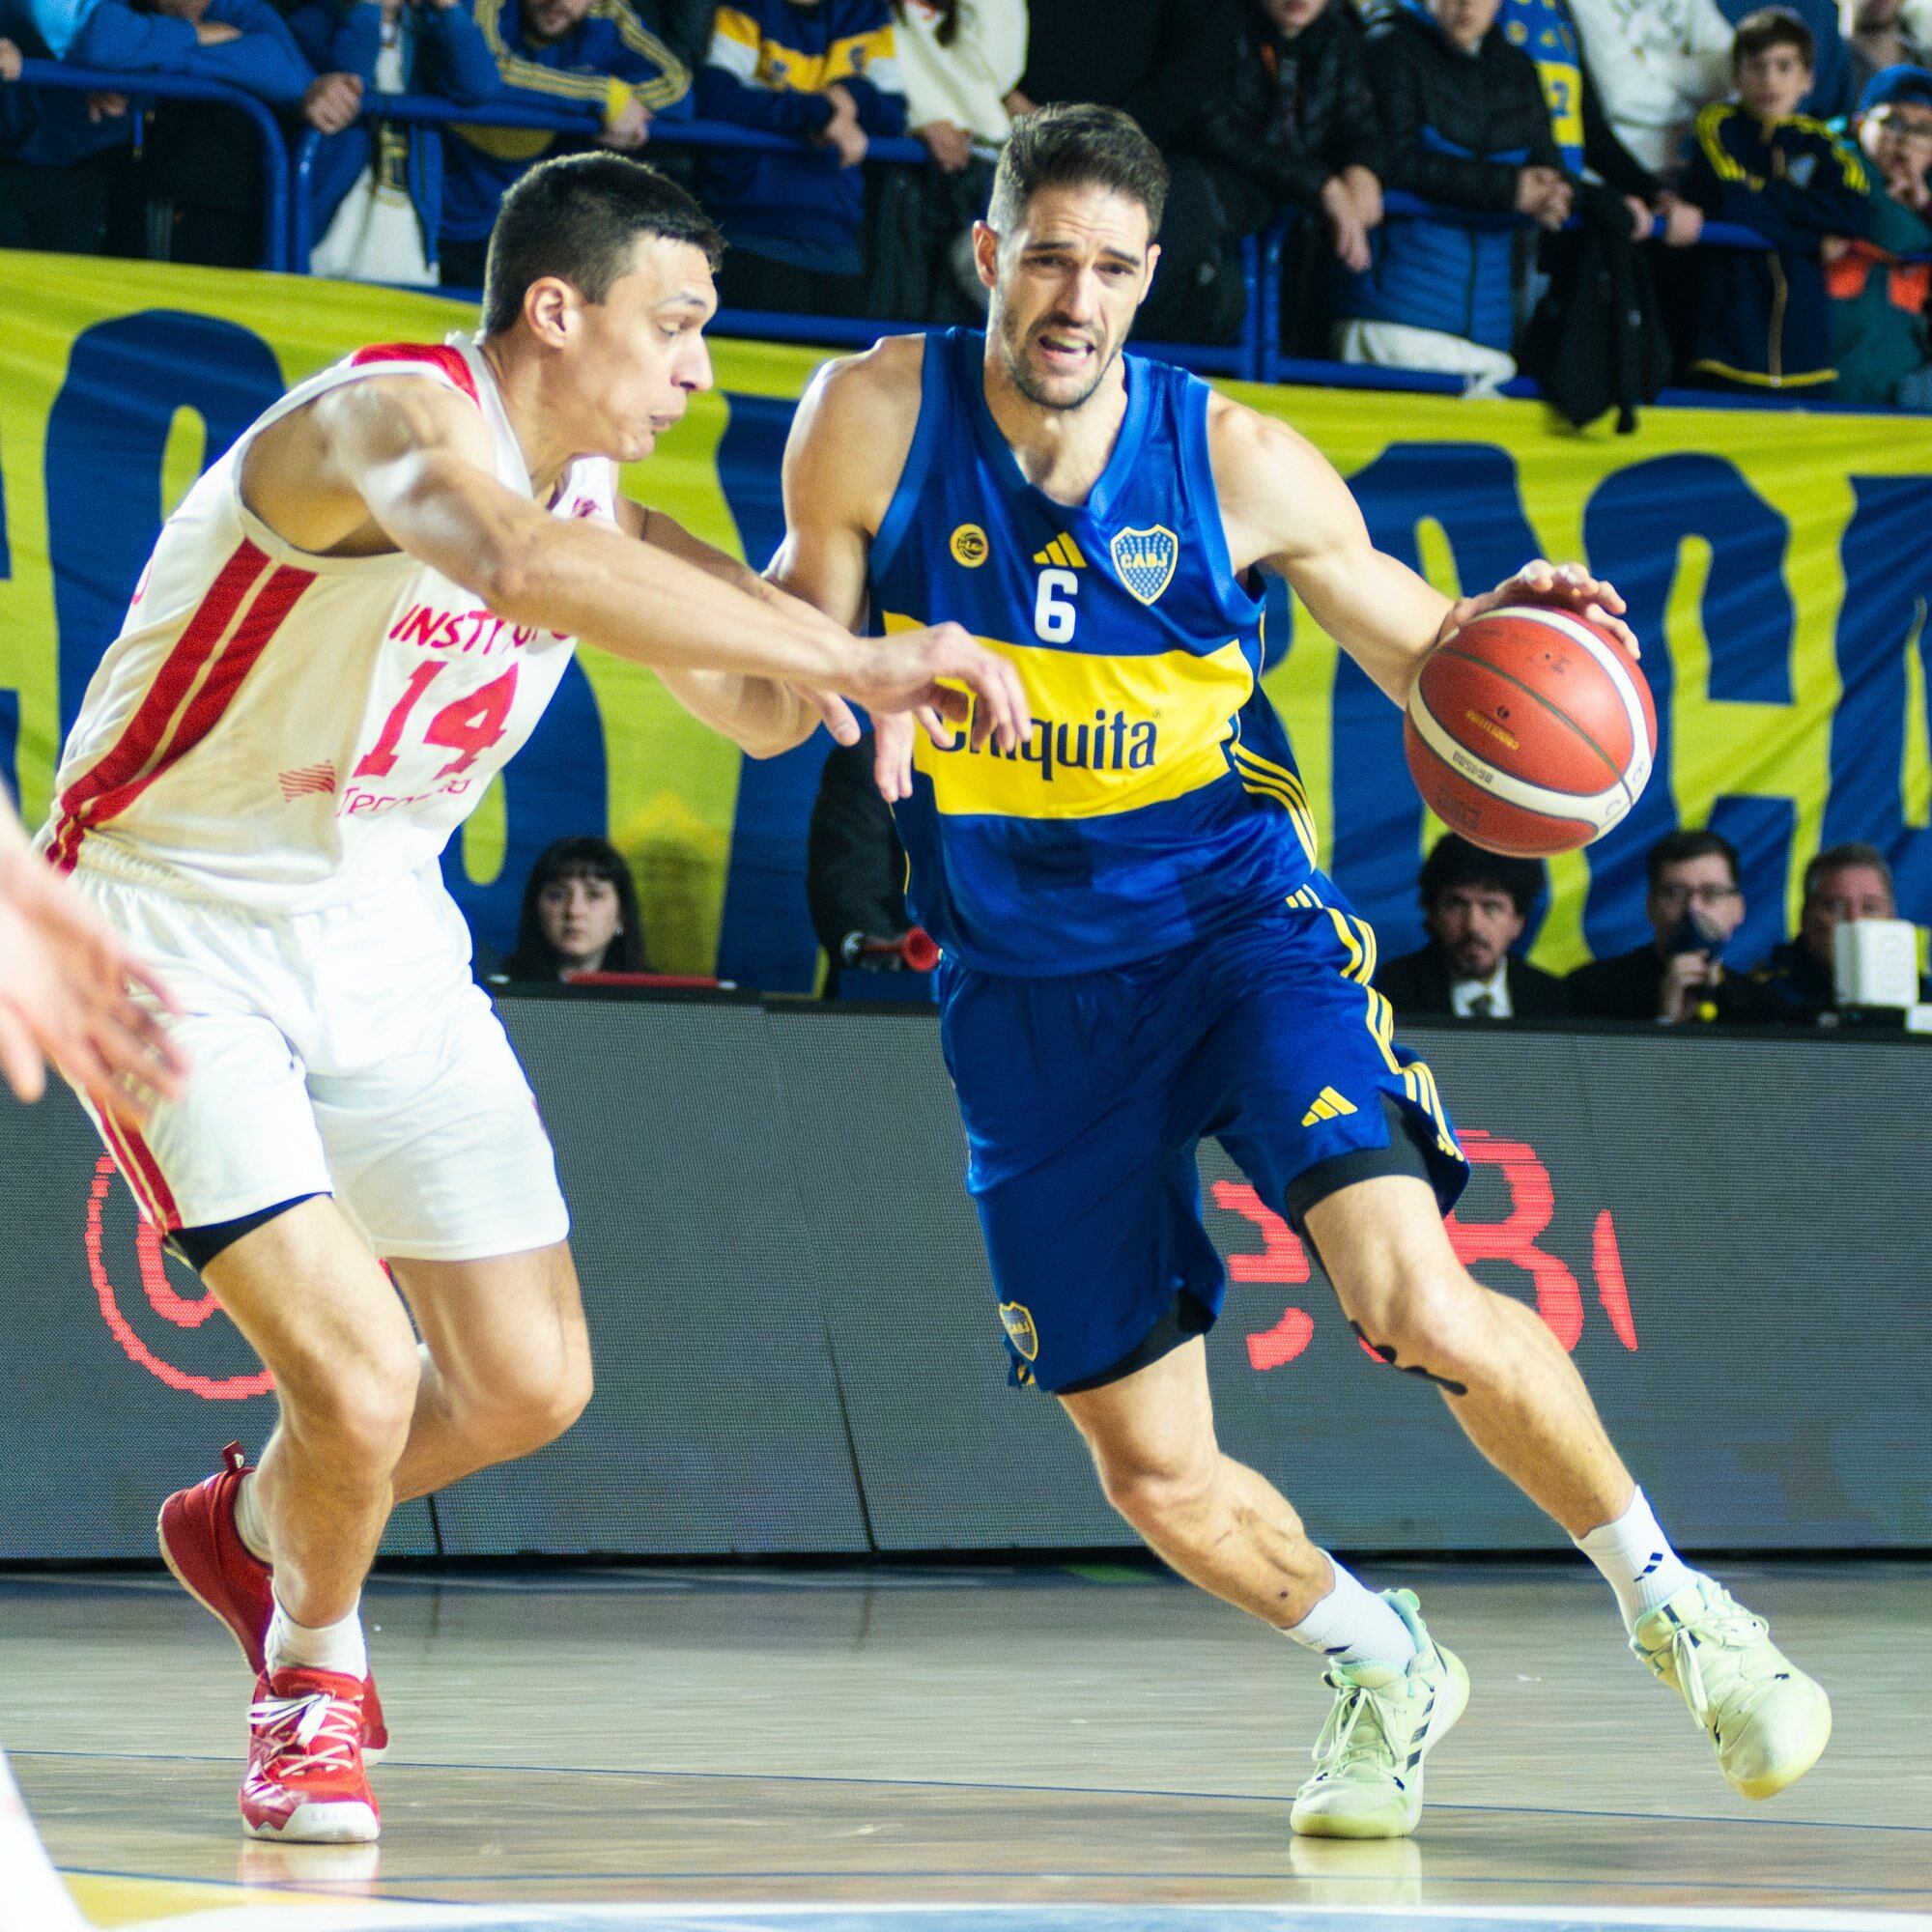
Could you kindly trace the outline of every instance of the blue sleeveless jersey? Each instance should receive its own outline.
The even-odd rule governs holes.
[[[914,915],[958,963],[988,973],[1034,976],[1091,972],[1159,954],[1279,905],[1315,877],[1315,829],[1283,726],[1258,683],[1266,660],[1261,597],[1233,572],[1208,458],[1207,384],[1172,366],[1126,355],[1127,407],[1113,454],[1083,506],[1064,506],[1027,482],[983,398],[983,334],[959,328],[926,335],[920,417],[903,474],[869,554],[870,611],[875,632],[954,619],[1016,668],[1033,705],[1032,740],[1011,753],[971,750],[963,728],[946,750],[918,735],[912,798],[895,806]]]

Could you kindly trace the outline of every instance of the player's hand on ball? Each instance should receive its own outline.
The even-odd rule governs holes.
[[[1537,557],[1492,591],[1458,601],[1449,611],[1436,639],[1438,645],[1479,614],[1510,604],[1534,603],[1569,610],[1618,638],[1634,658],[1640,658],[1640,646],[1634,631],[1621,619],[1627,604],[1608,580],[1598,580],[1578,562],[1555,565]]]
[[[0,872],[0,1077],[24,1101],[38,1098],[44,1085],[44,1064],[51,1060],[98,1107],[139,1120],[156,1097],[177,1098],[184,1084],[187,1064],[156,1013],[133,997],[142,991],[166,1011],[176,1009],[164,986],[131,955],[87,902],[39,859],[23,854]]]
[[[1014,669],[954,623],[944,623],[868,647],[859,671],[841,682],[841,690],[883,723],[885,714],[919,713],[936,743],[952,742],[945,724],[970,721],[972,749],[978,751],[992,741],[1001,752],[1011,752],[1032,735],[1032,715],[1024,690]]]

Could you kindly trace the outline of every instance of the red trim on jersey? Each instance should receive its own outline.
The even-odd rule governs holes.
[[[124,1175],[148,1219],[166,1235],[184,1226],[178,1205],[154,1154],[136,1128],[128,1122],[103,1114],[99,1118],[101,1128]]]
[[[262,585],[218,659],[214,649],[269,559],[245,541],[217,576],[117,744],[61,800],[62,823],[49,856],[61,870],[71,871],[87,832],[122,813],[159,777],[199,745],[228,708],[242,683],[316,573],[286,566],[275,567]],[[213,657],[213,665],[184,713],[182,702]]]
[[[161,748],[178,711],[246,595],[269,564],[266,554],[244,540],[216,575],[119,738],[94,766],[66,789],[59,802],[62,824],[48,855],[59,869],[71,871],[86,829],[80,815],[90,805],[134,781]]]
[[[480,409],[481,399],[473,375],[464,355],[453,346],[406,344],[374,345],[355,352],[348,358],[351,366],[358,367],[381,362],[414,361],[427,363],[442,369]]]

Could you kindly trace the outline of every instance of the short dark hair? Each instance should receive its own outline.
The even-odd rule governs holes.
[[[997,165],[986,219],[996,231],[1006,232],[1017,219],[1034,194],[1048,186],[1098,185],[1139,202],[1147,212],[1151,239],[1159,233],[1169,184],[1169,172],[1159,151],[1130,115],[1118,108],[1091,103],[1054,103],[1016,121]]]
[[[1774,5],[1750,12],[1737,25],[1732,49],[1733,73],[1744,60],[1783,44],[1795,48],[1807,68],[1815,66],[1815,40],[1808,25],[1794,11]]]
[[[517,946],[501,969],[508,980],[549,980],[558,978],[561,959],[543,933],[540,906],[543,890],[558,881],[582,876],[611,884],[618,900],[622,926],[604,957],[603,970],[632,972],[650,971],[635,883],[623,856],[605,838],[581,834],[556,840],[538,857],[527,881],[521,909]]]
[[[1525,919],[1546,886],[1546,869],[1540,861],[1495,855],[1450,832],[1437,840],[1425,861],[1420,873],[1419,897],[1426,916],[1442,894],[1457,887],[1488,887],[1508,894],[1519,916]]]
[[[1870,868],[1880,873],[1895,902],[1896,895],[1891,868],[1884,853],[1875,845],[1861,841],[1848,841],[1820,850],[1807,866],[1804,877],[1804,899],[1807,903],[1823,880],[1840,871],[1855,868]]]
[[[1659,888],[1664,870],[1670,867],[1707,856],[1720,857],[1725,860],[1734,888],[1742,882],[1739,856],[1733,844],[1721,835],[1708,829],[1684,829],[1666,835],[1651,847],[1646,860],[1648,889],[1654,892]]]
[[[543,160],[517,181],[504,197],[489,241],[483,304],[483,335],[499,335],[515,325],[531,283],[548,274],[565,279],[591,302],[603,302],[614,282],[631,267],[633,243],[644,234],[696,245],[716,273],[723,259],[723,237],[692,195],[650,165],[612,154],[578,154]]]

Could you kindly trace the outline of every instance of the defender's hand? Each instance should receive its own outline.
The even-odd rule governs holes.
[[[1446,615],[1435,642],[1439,645],[1476,617],[1492,610],[1514,603],[1532,603],[1571,611],[1615,636],[1634,657],[1641,657],[1637,638],[1620,616],[1628,606],[1608,581],[1595,579],[1584,565],[1574,563],[1557,566],[1538,557],[1494,590],[1456,602]]]
[[[864,706],[879,724],[887,714],[928,711],[939,721],[971,721],[972,747],[979,751],[991,739],[1003,753],[1012,751],[1032,736],[1033,721],[1024,689],[1011,667],[977,641],[956,623],[903,634],[887,642],[865,642],[859,668],[838,682],[841,693]]]
[[[0,868],[0,1076],[21,1100],[37,1099],[44,1087],[44,1062],[51,1061],[101,1110],[140,1119],[154,1097],[179,1098],[187,1065],[157,1014],[133,997],[140,991],[165,1011],[176,1009],[162,982],[132,958],[121,940],[67,882],[37,858],[25,854]]]

